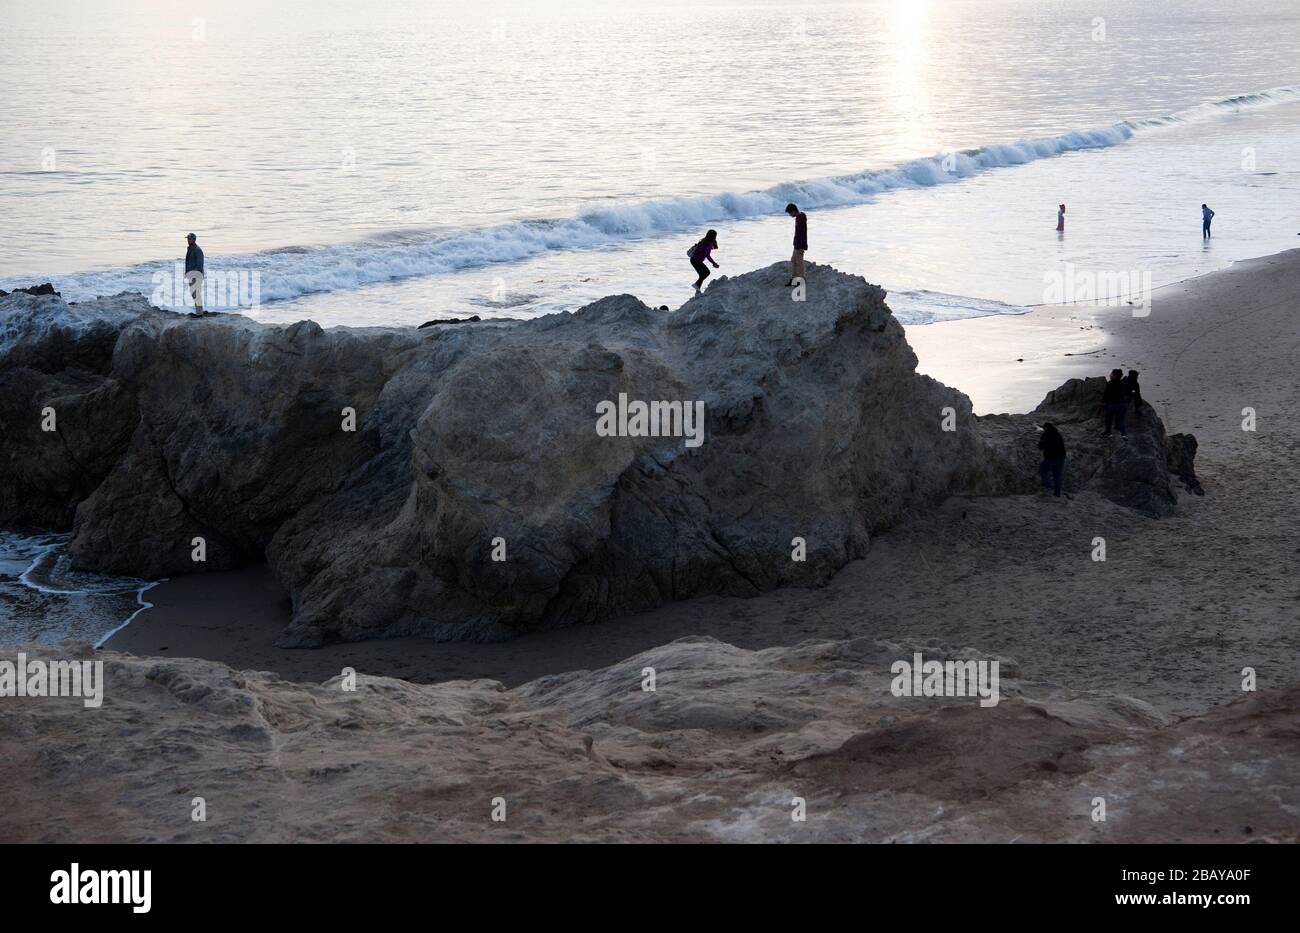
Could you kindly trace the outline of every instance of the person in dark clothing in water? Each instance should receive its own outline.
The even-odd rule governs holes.
[[[1063,438],[1054,424],[1049,422],[1042,425],[1040,429],[1042,433],[1037,445],[1043,455],[1038,469],[1043,488],[1052,488],[1056,497],[1061,497],[1062,491],[1066,451]],[[1049,472],[1052,476],[1052,483],[1048,479]]]
[[[703,238],[692,247],[688,253],[692,265],[698,276],[697,281],[692,285],[696,290],[700,289],[707,277],[711,274],[704,262],[709,261],[716,269],[720,265],[713,260],[711,254],[717,247],[717,231],[710,229]]]
[[[1112,425],[1116,426],[1122,436],[1126,436],[1126,412],[1128,400],[1122,370],[1113,369],[1104,389],[1102,405],[1105,419],[1105,426],[1104,435],[1109,436],[1112,432]]]
[[[790,202],[785,209],[787,214],[795,219],[795,228],[791,266],[791,276],[786,287],[794,287],[796,280],[803,280],[805,276],[804,254],[808,247],[807,217],[805,213],[799,210],[796,204]]]
[[[1203,218],[1203,239],[1211,238],[1211,222],[1216,213],[1204,203],[1201,206]]]
[[[1128,373],[1124,378],[1125,393],[1126,401],[1132,400],[1133,404],[1135,417],[1140,415],[1143,402],[1142,401],[1139,380],[1139,373],[1135,370],[1130,369]]]

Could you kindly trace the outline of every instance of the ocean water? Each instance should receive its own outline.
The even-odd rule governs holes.
[[[98,643],[129,622],[140,611],[149,606],[145,594],[159,582],[97,574],[73,569],[66,553],[67,534],[0,532],[0,644],[57,644],[67,637]]]
[[[444,315],[533,316],[622,291],[674,308],[691,295],[685,249],[708,227],[719,229],[721,275],[788,258],[791,229],[780,209],[792,199],[811,212],[811,258],[884,284],[905,323],[1022,310],[1045,299],[1045,276],[1062,267],[1150,272],[1156,286],[1300,243],[1300,3],[1279,0],[867,0],[861,3],[592,0],[462,3],[233,0],[201,10],[158,0],[7,0],[3,13],[6,132],[0,135],[0,198],[7,224],[0,246],[0,286],[50,279],[70,298],[134,289],[172,303],[171,275],[191,229],[205,248],[209,275],[245,276],[251,315],[272,322],[313,318],[324,324],[416,323]],[[1201,242],[1199,204],[1216,208],[1215,240]],[[1056,203],[1068,203],[1066,236],[1055,236]]]
[[[272,323],[412,324],[443,316],[533,317],[623,291],[674,309],[692,295],[685,251],[709,226],[719,230],[721,275],[788,259],[792,229],[781,208],[792,199],[810,212],[810,257],[883,284],[904,323],[1017,312],[1047,299],[1046,279],[1064,268],[1149,274],[1157,286],[1300,243],[1300,2],[1282,0],[872,0],[833,3],[706,0],[486,0],[473,4],[440,0],[232,0],[197,6],[161,0],[5,0],[1,7],[0,288],[50,280],[72,300],[133,289],[173,305],[170,283],[191,229],[205,248],[209,280],[246,281],[247,314]],[[74,573],[56,536],[0,536],[0,641],[100,638],[139,610],[148,584]],[[1200,203],[1217,210],[1214,240],[1201,240]],[[1068,203],[1065,235],[1055,234],[1056,204]]]

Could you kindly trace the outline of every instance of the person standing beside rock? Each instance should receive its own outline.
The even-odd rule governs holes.
[[[1056,497],[1060,497],[1062,493],[1066,450],[1063,437],[1053,423],[1048,422],[1039,427],[1042,434],[1038,442],[1038,447],[1043,454],[1039,469],[1040,480],[1044,489],[1052,488]],[[1048,476],[1049,472],[1052,476],[1052,481],[1049,485]]]
[[[1105,421],[1104,435],[1109,436],[1112,432],[1112,425],[1118,427],[1119,433],[1126,438],[1126,412],[1128,401],[1127,390],[1123,378],[1122,370],[1117,368],[1111,371],[1110,377],[1105,386],[1102,403]]]
[[[185,281],[197,314],[201,315],[205,314],[203,302],[204,256],[202,249],[197,244],[195,234],[191,232],[187,236],[187,249],[185,257]]]
[[[786,287],[793,287],[797,280],[803,280],[805,275],[804,254],[808,247],[807,220],[806,214],[800,211],[795,203],[789,203],[786,208],[786,213],[795,219],[795,230],[791,263],[791,277]]]

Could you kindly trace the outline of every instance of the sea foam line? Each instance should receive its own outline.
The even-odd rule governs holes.
[[[67,544],[67,536],[56,536],[54,541],[42,546],[26,569],[17,578],[19,583],[31,589],[46,595],[104,595],[138,589],[141,581],[123,577],[124,583],[129,579],[130,585],[119,586],[87,587],[73,589],[65,589],[47,585],[34,579],[33,575],[44,559]]]
[[[595,207],[568,218],[517,221],[481,229],[472,229],[399,244],[351,243],[286,251],[279,249],[212,260],[209,272],[226,268],[260,273],[260,301],[268,302],[528,259],[547,252],[608,247],[636,240],[679,233],[711,225],[780,214],[790,200],[812,210],[865,204],[881,192],[951,183],[998,168],[1015,166],[1076,151],[1113,147],[1139,134],[1215,119],[1247,110],[1300,101],[1299,84],[1231,97],[1158,117],[1120,122],[1104,127],[938,154],[856,174],[782,183],[763,190],[660,199]],[[152,294],[155,274],[171,276],[173,263],[167,260],[112,270],[57,277],[64,297],[79,300],[126,291]],[[29,283],[10,277],[5,288]]]
[[[121,578],[122,585],[89,586],[75,589],[68,589],[47,585],[34,579],[34,575],[45,560],[67,544],[68,536],[64,534],[41,534],[28,538],[38,545],[38,549],[27,567],[17,578],[18,583],[44,595],[55,596],[100,596],[134,590],[137,607],[126,619],[96,641],[93,646],[98,649],[114,635],[129,625],[140,613],[149,608],[153,608],[154,604],[144,599],[144,593],[166,581],[168,577],[149,582],[133,578]]]
[[[92,647],[99,649],[116,634],[127,627],[140,613],[150,608],[154,608],[154,604],[144,599],[144,593],[161,584],[167,582],[169,578],[163,578],[159,580],[147,583],[137,590],[136,597],[138,607],[127,619],[96,641]]]

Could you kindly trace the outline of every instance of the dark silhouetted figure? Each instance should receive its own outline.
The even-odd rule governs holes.
[[[1125,393],[1126,401],[1132,401],[1134,408],[1134,413],[1135,417],[1140,416],[1143,402],[1142,403],[1141,392],[1139,381],[1139,373],[1135,370],[1130,369],[1128,373],[1124,378]]]
[[[1043,488],[1052,488],[1056,497],[1060,497],[1062,492],[1066,451],[1063,438],[1056,426],[1049,422],[1042,425],[1040,429],[1042,433],[1038,442],[1038,447],[1042,453],[1042,459],[1039,468],[1039,473]],[[1049,484],[1049,472],[1053,480]]]
[[[1204,203],[1201,206],[1203,218],[1203,239],[1211,238],[1211,222],[1216,213]]]
[[[704,262],[711,262],[716,269],[720,266],[712,258],[712,253],[717,247],[717,231],[710,229],[703,238],[688,251],[691,263],[698,276],[697,281],[692,285],[696,290],[700,289],[707,277],[711,274]]]
[[[805,276],[804,255],[808,247],[807,216],[793,203],[789,203],[785,209],[787,214],[795,219],[795,228],[791,266],[791,277],[786,287],[793,287],[797,280],[804,280]]]
[[[202,250],[198,245],[196,235],[191,232],[186,236],[187,248],[185,259],[185,273],[184,278],[190,295],[194,303],[196,315],[204,315],[205,311],[203,299],[204,277],[204,255]]]
[[[1113,425],[1118,428],[1121,435],[1126,436],[1126,418],[1127,402],[1126,389],[1121,369],[1113,369],[1104,389],[1102,405],[1105,419],[1105,426],[1104,435],[1111,435]]]

